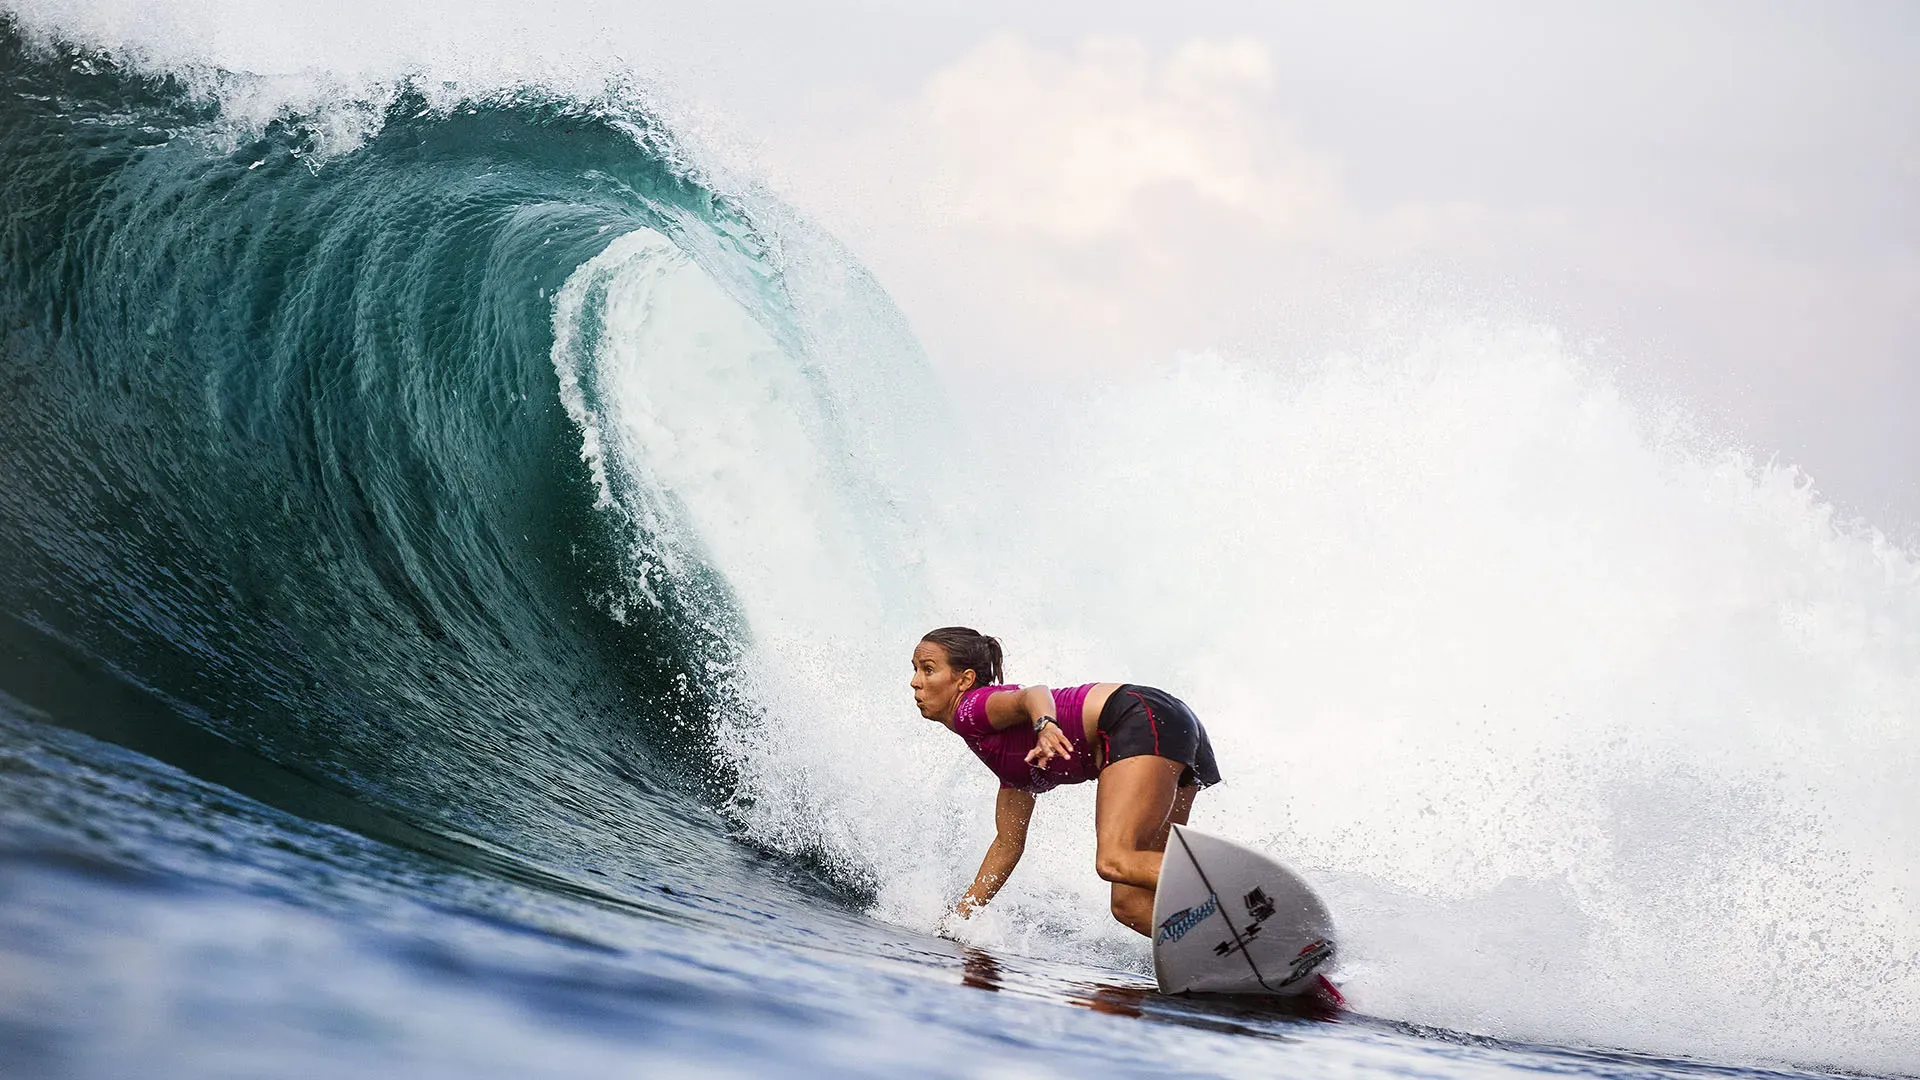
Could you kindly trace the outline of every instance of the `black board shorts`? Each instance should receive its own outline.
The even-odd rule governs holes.
[[[1161,690],[1125,683],[1113,691],[1103,707],[1098,723],[1107,765],[1129,757],[1148,755],[1163,757],[1186,765],[1178,783],[1181,787],[1210,786],[1221,781],[1208,736],[1195,715],[1184,703]]]

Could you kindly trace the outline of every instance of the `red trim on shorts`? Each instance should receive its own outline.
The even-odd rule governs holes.
[[[1154,756],[1165,756],[1160,753],[1159,738],[1157,728],[1157,723],[1150,705],[1137,692],[1128,691],[1129,695],[1134,697],[1143,707],[1148,715],[1150,727],[1154,735]]]

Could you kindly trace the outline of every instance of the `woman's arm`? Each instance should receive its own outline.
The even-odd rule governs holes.
[[[975,879],[955,907],[955,914],[964,918],[985,905],[994,897],[1013,871],[1022,855],[1035,799],[1033,793],[1004,787],[998,793],[995,812],[996,836],[984,858]]]
[[[1030,725],[1043,716],[1053,716],[1055,711],[1052,694],[1048,687],[1036,684],[1014,691],[995,692],[987,697],[985,710],[989,725],[995,730],[1002,730],[1020,724]]]
[[[989,726],[995,730],[1003,730],[1018,724],[1036,724],[1043,716],[1055,722],[1036,729],[1036,747],[1026,755],[1027,764],[1044,769],[1054,756],[1070,759],[1072,755],[1072,743],[1054,716],[1055,708],[1051,691],[1045,685],[1030,685],[1016,692],[1010,691],[994,693],[985,701],[985,713]]]

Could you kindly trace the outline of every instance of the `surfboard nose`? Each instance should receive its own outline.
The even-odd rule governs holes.
[[[1327,908],[1302,878],[1269,856],[1232,841],[1176,824],[1172,830],[1155,898],[1153,944],[1156,978],[1162,993],[1202,992],[1325,996],[1328,991],[1341,1007],[1346,1002],[1323,974],[1336,955],[1334,928]]]

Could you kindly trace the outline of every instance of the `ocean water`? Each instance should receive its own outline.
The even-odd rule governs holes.
[[[294,100],[249,75],[66,44],[43,18],[0,22],[0,1064],[5,1076],[719,1075],[1898,1076],[1920,1074],[1920,752],[1920,559],[1824,505],[1800,473],[1702,435],[1678,409],[1637,398],[1550,328],[1435,316],[1355,331],[1346,351],[1279,362],[1202,354],[1023,407],[1022,387],[949,387],[882,290],[833,239],[755,188],[717,179],[644,91],[616,76],[591,91],[509,80],[483,90],[419,76]],[[990,838],[993,780],[909,705],[906,657],[921,630],[953,621],[1002,635],[1014,679],[1062,684],[1109,677],[1169,686],[1205,718],[1229,782],[1201,796],[1194,824],[1272,850],[1318,885],[1340,925],[1347,1014],[1300,1016],[1261,1002],[1156,995],[1144,942],[1110,921],[1092,865],[1091,791],[1050,793],[1014,882],[956,941],[934,933]]]

